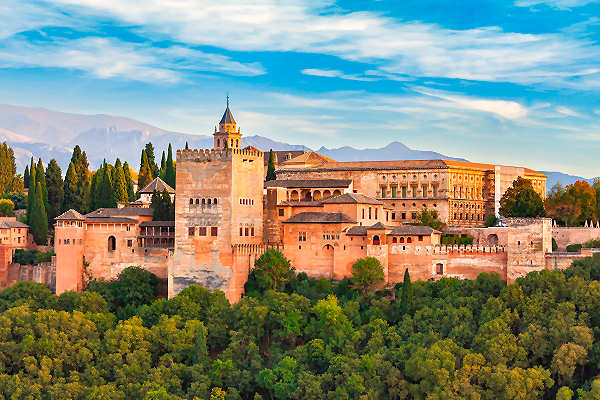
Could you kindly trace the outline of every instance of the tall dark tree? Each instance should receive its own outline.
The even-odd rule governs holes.
[[[129,166],[127,162],[126,161],[123,165],[123,170],[126,184],[128,199],[129,202],[135,201],[135,195],[133,183],[131,176],[131,171]]]
[[[160,175],[159,173],[160,178],[164,181],[166,180],[166,156],[164,150],[162,153],[160,171]]]
[[[46,172],[46,182],[47,186],[49,207],[47,211],[49,222],[51,225],[54,219],[59,215],[63,204],[64,194],[64,184],[61,170],[55,159],[52,159],[49,163]]]
[[[98,196],[99,188],[98,181],[102,174],[102,165],[98,170],[93,173],[91,177],[90,192],[89,198],[88,202],[90,210],[94,210],[98,208]],[[101,183],[101,177],[100,180]]]
[[[153,220],[166,221],[170,221],[174,220],[174,207],[169,194],[165,189],[163,192],[154,191],[151,202],[152,200],[151,206],[153,209]]]
[[[72,161],[68,167],[67,171],[65,175],[64,186],[64,197],[62,211],[66,211],[70,209],[75,209],[76,211],[79,206],[80,208],[81,203],[78,197],[78,179],[76,169]]]
[[[103,167],[104,172],[103,174],[101,183],[99,185],[100,189],[99,194],[99,202],[98,207],[111,208],[117,205],[113,202],[112,187],[113,189],[111,169],[109,165],[105,161]]]
[[[33,210],[33,206],[35,194],[36,182],[36,174],[35,165],[32,157],[30,164],[29,187],[27,202],[27,222],[29,225],[31,218],[31,211]]]
[[[35,187],[30,220],[29,225],[30,225],[30,229],[36,243],[40,245],[43,245],[47,243],[48,227],[48,218],[45,209],[44,202],[42,196],[42,190],[41,183],[37,182]]]
[[[113,196],[112,203],[117,205],[119,202],[128,203],[128,196],[126,184],[123,170],[121,165],[118,169],[115,165],[115,173],[113,182],[112,193],[112,198]]]
[[[42,190],[42,198],[44,202],[45,209],[47,210],[49,209],[48,192],[44,167],[41,158],[38,161],[36,168],[36,183],[40,183]]]
[[[139,173],[138,174],[138,191],[141,190],[146,186],[152,181],[152,173],[149,165],[147,156],[145,150],[142,150],[142,156]]]
[[[400,307],[403,313],[409,313],[413,310],[414,302],[414,295],[409,272],[408,268],[405,269],[403,285],[402,286],[402,293],[400,301]]]
[[[185,146],[185,150],[189,150],[189,146],[187,141],[186,140]]]
[[[266,176],[266,180],[269,181],[274,180],[276,179],[275,166],[274,153],[272,149],[271,149],[269,153],[268,167]]]
[[[0,194],[6,194],[12,191],[12,184],[14,179],[16,175],[16,164],[13,149],[8,146],[6,142],[5,142],[0,145]]]
[[[155,157],[155,153],[153,145],[150,141],[149,143],[147,143],[144,150],[145,150],[148,161],[148,165],[149,165],[152,176],[151,180],[159,176],[159,168],[157,164],[156,163]]]
[[[175,189],[176,174],[175,165],[173,160],[172,147],[170,143],[169,143],[166,163],[165,182],[170,186]]]
[[[73,165],[75,177],[75,182],[73,185],[70,181],[68,187],[65,183],[64,197],[67,202],[65,205],[66,209],[72,208],[80,212],[87,212],[89,208],[90,185],[91,181],[90,177],[89,164],[86,153],[81,151],[81,149],[78,145],[74,148],[70,163]]]
[[[30,174],[29,169],[29,165],[26,165],[25,170],[23,175],[24,185],[25,188],[29,188],[29,176]]]

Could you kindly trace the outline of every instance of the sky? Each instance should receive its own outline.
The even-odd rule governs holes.
[[[188,0],[0,0],[0,102],[80,113],[104,113],[131,117],[172,131],[209,135],[222,114],[228,93],[234,115],[244,135],[260,135],[292,144],[303,144],[312,148],[350,146],[358,148],[380,147],[397,140],[415,149],[430,150],[472,161],[519,165],[592,177],[600,175],[597,159],[600,152],[600,0],[529,0],[499,1],[477,0],[391,0],[369,1],[298,0],[214,1]]]

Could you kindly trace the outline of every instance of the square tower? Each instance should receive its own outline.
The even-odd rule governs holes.
[[[229,148],[208,150],[178,150],[177,157],[175,220],[175,249],[173,262],[169,270],[169,296],[174,296],[182,289],[192,284],[198,284],[211,290],[219,289],[225,292],[230,301],[236,301],[242,292],[248,275],[248,267],[242,268],[235,267],[232,245],[258,245],[262,243],[263,229],[263,192],[264,164],[263,153],[258,151]]]

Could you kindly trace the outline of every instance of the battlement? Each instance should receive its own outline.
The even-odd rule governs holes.
[[[237,149],[224,149],[220,150],[210,149],[191,149],[185,150],[177,150],[176,158],[178,162],[183,161],[208,162],[215,161],[231,160],[234,155],[237,156],[263,158],[263,153],[255,150]]]
[[[511,217],[506,219],[507,225],[510,227],[530,225],[534,224],[538,224],[546,222],[551,223],[551,219],[549,218],[536,218],[516,217]]]

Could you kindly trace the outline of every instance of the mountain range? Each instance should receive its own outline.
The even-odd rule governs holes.
[[[126,117],[98,114],[91,115],[60,112],[49,109],[0,104],[0,141],[6,141],[14,150],[19,172],[22,171],[32,156],[36,159],[40,157],[45,161],[55,158],[61,167],[65,171],[70,159],[73,147],[78,144],[87,154],[91,169],[95,169],[105,159],[112,162],[118,157],[123,161],[128,161],[134,168],[138,167],[140,152],[146,143],[152,142],[159,159],[161,151],[167,149],[170,142],[174,149],[184,148],[186,141],[191,148],[210,148],[213,144],[212,135],[194,134],[169,131]],[[381,148],[359,149],[348,146],[330,149],[323,146],[316,152],[339,161],[385,160],[445,159],[464,160],[432,151],[415,150],[399,142],[393,142]],[[263,150],[312,150],[305,146],[279,142],[257,134],[243,137],[242,146],[251,145]],[[551,171],[541,171],[549,175],[547,185],[549,189],[557,182],[567,185],[578,180],[593,180]]]

